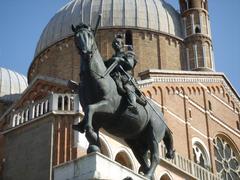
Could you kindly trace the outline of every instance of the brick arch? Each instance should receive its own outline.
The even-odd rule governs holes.
[[[207,89],[209,92],[210,94],[212,92],[210,87],[207,87]]]
[[[159,85],[157,88],[161,95],[162,92],[162,89]]]
[[[225,97],[225,90],[223,86],[220,86],[220,93],[224,95],[222,96]]]
[[[175,93],[175,89],[172,85],[171,87],[171,91],[173,95]]]
[[[158,92],[156,87],[155,86],[152,87],[154,91],[155,96],[156,95],[158,95]]]
[[[202,87],[200,87],[202,93],[206,92],[204,91],[206,90]]]
[[[233,109],[235,109],[235,103],[232,101],[230,101],[230,104]]]
[[[180,92],[183,94],[185,94],[185,89],[181,86],[180,88]]]
[[[171,91],[169,87],[167,86],[165,87],[168,94],[170,94],[170,90]]]
[[[176,92],[180,93],[180,89],[181,88],[177,87],[175,88]]]
[[[230,103],[230,96],[226,93],[225,95],[227,99],[227,103]]]
[[[217,86],[215,87],[218,94],[220,94],[220,88],[221,87]]]
[[[216,92],[216,90],[214,86],[212,86],[211,89],[212,89],[212,93],[215,94]]]
[[[236,111],[239,115],[240,112],[238,108],[236,108]]]
[[[201,91],[199,87],[196,87],[197,93],[200,94],[201,94]]]
[[[146,93],[146,95],[150,98],[152,98],[152,93],[148,90]]]
[[[196,95],[196,88],[194,87],[192,87],[193,94]]]
[[[191,95],[192,93],[192,91],[190,87],[187,87],[188,91],[188,94]]]

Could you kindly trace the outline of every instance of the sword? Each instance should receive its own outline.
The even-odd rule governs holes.
[[[97,21],[94,32],[94,37],[95,37],[100,24],[101,20],[102,14],[99,14],[98,17]]]
[[[103,77],[104,77],[110,73],[118,64],[118,61],[114,61],[110,66],[105,72],[103,75]]]

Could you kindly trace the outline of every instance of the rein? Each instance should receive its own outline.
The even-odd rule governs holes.
[[[104,78],[116,67],[118,63],[116,62],[114,63],[108,68],[106,70],[103,74],[103,75],[99,73],[98,73],[95,71],[91,69],[89,70],[98,76],[100,80],[101,79]],[[97,48],[96,46],[92,52],[90,60],[91,62],[91,60],[94,56],[96,52]]]
[[[97,75],[99,78],[99,79],[104,78],[105,78],[105,75],[100,75],[102,74],[98,73],[95,71],[91,69],[90,70],[90,71]],[[97,47],[95,47],[92,52],[91,55],[90,60],[89,60],[90,62],[96,53]],[[104,74],[105,74],[105,73],[104,72]]]

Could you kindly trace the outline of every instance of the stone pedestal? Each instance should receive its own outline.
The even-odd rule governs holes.
[[[99,153],[93,153],[86,156],[82,157],[78,159],[64,164],[59,166],[55,167],[53,171],[54,175],[54,180],[91,180],[95,179],[114,180],[122,180],[128,177],[133,179],[131,180],[148,180],[142,176],[123,166],[122,166]]]

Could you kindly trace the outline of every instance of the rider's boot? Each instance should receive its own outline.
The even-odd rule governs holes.
[[[131,112],[138,114],[136,113],[138,113],[136,105],[136,98],[135,94],[130,91],[128,91],[127,95],[128,95],[127,99],[128,101],[128,105],[129,103],[128,108]]]

